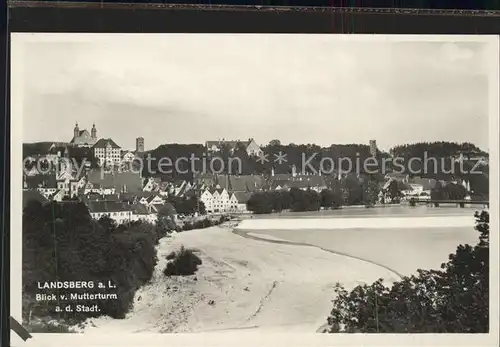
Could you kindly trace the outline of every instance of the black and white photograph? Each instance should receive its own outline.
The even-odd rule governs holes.
[[[30,333],[103,335],[204,333],[272,334],[318,334],[324,336],[374,334],[492,334],[498,326],[498,262],[498,36],[418,36],[282,34],[14,34],[12,42],[12,96],[12,225],[19,225],[12,237],[12,282],[18,287],[18,319]]]

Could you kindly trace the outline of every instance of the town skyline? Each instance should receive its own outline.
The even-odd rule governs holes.
[[[23,143],[48,141],[70,142],[76,122],[89,132],[95,122],[99,138],[110,138],[123,148],[134,149],[136,137],[144,137],[146,151],[168,143],[190,144],[221,140],[246,140],[252,136],[261,146],[276,138],[283,144],[314,144],[325,147],[335,144],[367,144],[374,138],[381,150],[387,151],[393,146],[410,143],[443,141],[472,143],[488,152],[488,75],[483,44],[473,42],[362,42],[338,41],[327,35],[250,35],[243,38],[238,35],[158,35],[145,38],[132,35],[114,35],[112,39],[100,39],[62,43],[44,42],[27,45],[24,70]]]

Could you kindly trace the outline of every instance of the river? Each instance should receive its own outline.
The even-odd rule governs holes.
[[[118,320],[105,317],[90,320],[83,329],[86,333],[149,332],[158,333],[244,331],[273,332],[314,332],[324,325],[331,308],[334,283],[342,283],[347,289],[382,278],[389,284],[415,272],[418,268],[437,269],[461,243],[477,244],[478,232],[474,230],[474,208],[385,207],[369,209],[361,208],[349,208],[333,211],[257,216],[242,220],[236,228],[225,226],[187,231],[162,239],[158,247],[158,261],[152,281],[137,291],[132,309],[125,319]],[[166,264],[165,256],[182,246],[196,250],[203,262],[195,276],[181,277],[167,277],[162,274]]]
[[[467,208],[445,207],[418,207],[398,206],[379,208],[350,208],[316,212],[286,213],[253,217],[251,222],[240,226],[239,234],[247,234],[256,238],[261,237],[266,239],[273,238],[320,247],[324,249],[366,260],[383,266],[403,275],[409,275],[415,273],[417,269],[438,269],[442,263],[447,261],[450,253],[454,253],[458,245],[463,244],[476,245],[479,235],[474,229],[474,212],[483,209],[476,207]],[[325,227],[313,229],[307,226],[314,220],[321,219],[321,224],[326,225],[328,218],[333,228]],[[262,223],[278,227],[266,229],[261,228]],[[290,222],[275,223],[285,219]],[[334,219],[342,217],[342,222]],[[287,228],[279,228],[281,224]]]

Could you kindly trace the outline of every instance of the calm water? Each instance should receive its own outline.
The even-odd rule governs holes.
[[[340,252],[348,254],[385,265],[403,274],[412,274],[418,269],[438,269],[442,263],[448,261],[448,255],[454,252],[459,244],[469,244],[473,245],[477,244],[479,233],[472,227],[448,227],[418,228],[412,227],[412,219],[429,216],[441,216],[445,219],[455,216],[473,215],[477,208],[390,207],[369,209],[363,208],[349,209],[321,212],[285,214],[262,217],[258,218],[309,218],[323,216],[327,218],[360,218],[360,229],[304,230],[256,230],[251,233],[255,235],[262,234],[294,242],[302,242]],[[399,228],[383,229],[369,228],[370,223],[377,223],[377,219],[386,217],[408,217],[408,222]]]
[[[467,215],[473,215],[475,211],[482,210],[482,206],[477,205],[473,207],[459,208],[453,206],[445,207],[435,207],[419,206],[415,207],[403,206],[379,207],[371,208],[365,208],[364,206],[356,207],[350,207],[337,210],[332,210],[308,212],[288,212],[258,216],[254,216],[254,218],[263,218],[267,219],[284,218],[317,218],[322,216],[330,218],[341,218],[352,217],[356,218],[377,217],[407,217],[430,216],[453,216],[458,215],[462,216]]]

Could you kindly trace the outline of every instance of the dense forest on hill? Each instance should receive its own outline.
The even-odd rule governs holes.
[[[223,145],[220,152],[207,154],[205,146],[201,144],[165,144],[143,154],[143,177],[155,176],[167,181],[179,179],[192,180],[194,173],[249,175],[270,175],[272,170],[277,174],[291,173],[294,165],[298,173],[309,174],[316,174],[321,170],[323,175],[337,176],[339,171],[372,174],[377,170],[382,178],[386,173],[393,172],[442,180],[464,179],[474,181],[487,179],[488,165],[484,163],[478,167],[474,160],[467,160],[461,163],[454,160],[462,153],[468,158],[489,157],[487,153],[471,143],[437,142],[425,142],[395,146],[390,150],[390,154],[378,151],[374,160],[371,155],[369,146],[361,144],[347,144],[322,147],[312,144],[281,144],[279,140],[274,140],[262,148],[266,160],[262,161],[259,157],[248,155],[244,145],[238,142],[234,148]],[[24,144],[23,149],[25,155],[30,155],[47,153],[49,142]],[[91,165],[96,166],[90,149],[76,149],[68,150],[69,157],[76,158],[79,163],[85,158],[90,157]],[[275,161],[280,153],[285,160],[280,163]],[[473,169],[484,175],[470,175]]]
[[[248,155],[242,143],[237,144],[234,150],[226,146],[222,146],[221,151],[207,156],[203,145],[187,145],[175,144],[163,145],[149,153],[155,158],[169,158],[173,164],[170,168],[175,167],[175,161],[179,158],[190,158],[191,154],[198,159],[192,163],[187,160],[179,161],[179,171],[162,175],[155,172],[159,165],[152,164],[153,174],[145,168],[144,175],[162,176],[166,178],[176,178],[191,179],[193,170],[206,173],[226,173],[246,175],[253,174],[259,174],[270,175],[272,168],[276,174],[291,173],[294,165],[298,173],[315,174],[321,170],[324,175],[337,175],[340,170],[344,172],[358,172],[362,174],[372,174],[374,170],[382,174],[393,172],[406,173],[412,176],[418,176],[446,180],[458,178],[473,180],[477,178],[470,178],[470,173],[476,163],[472,161],[467,161],[462,164],[453,160],[461,153],[471,157],[482,156],[487,157],[487,153],[469,143],[460,144],[451,142],[418,143],[398,146],[391,149],[392,156],[397,157],[399,162],[394,161],[390,154],[377,151],[376,161],[371,160],[370,146],[361,144],[332,145],[328,147],[322,147],[312,144],[300,145],[292,144],[284,145],[278,140],[274,140],[262,148],[267,160],[263,162],[257,157]],[[274,161],[280,153],[287,160],[280,163]],[[488,169],[487,165],[481,165],[480,172],[487,173]]]
[[[465,155],[478,156],[487,156],[487,153],[471,143],[464,142],[466,143],[445,142],[441,141],[439,142],[422,142],[396,146],[390,149],[390,155],[408,158],[413,157],[423,158],[426,152],[428,156],[443,158],[459,155],[457,154],[462,153]]]
[[[23,158],[25,158],[29,156],[44,155],[48,154],[49,149],[53,143],[54,142],[38,142],[34,143],[23,143]]]

